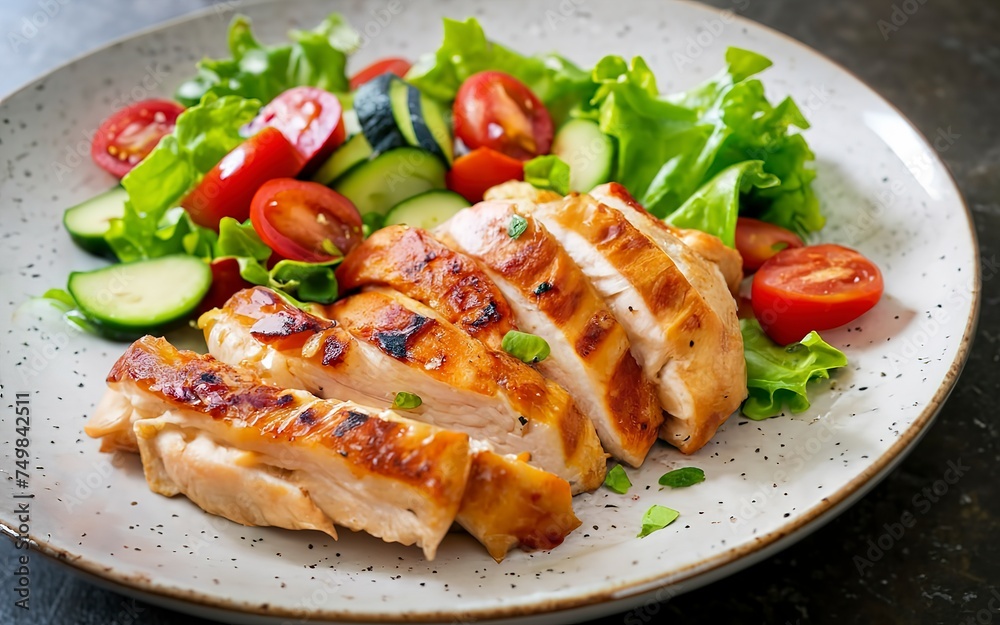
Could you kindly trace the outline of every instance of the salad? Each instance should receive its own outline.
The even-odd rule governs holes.
[[[255,39],[249,19],[237,15],[228,31],[230,58],[204,59],[171,100],[146,100],[112,113],[94,134],[93,161],[121,181],[117,187],[64,212],[65,229],[80,248],[113,261],[106,268],[70,274],[66,288],[46,292],[71,322],[110,339],[125,340],[166,331],[224,303],[244,287],[266,286],[305,311],[335,302],[340,295],[335,270],[346,256],[375,231],[398,223],[433,230],[504,182],[520,181],[557,194],[585,193],[606,182],[620,183],[648,212],[677,228],[702,231],[739,252],[750,296],[739,300],[749,396],[741,408],[747,417],[761,419],[808,408],[807,383],[847,364],[846,356],[816,333],[848,323],[876,305],[884,289],[878,267],[858,252],[834,244],[813,244],[826,222],[812,187],[814,157],[801,131],[810,126],[791,97],[773,105],[757,75],[772,64],[758,53],[728,48],[723,69],[714,77],[681,93],[660,94],[654,74],[641,57],[604,56],[593,68],[582,68],[558,54],[527,56],[489,40],[477,20],[445,20],[442,46],[416,61],[389,57],[356,71],[350,60],[361,38],[337,13],[311,30],[293,30],[288,42],[266,45]]]

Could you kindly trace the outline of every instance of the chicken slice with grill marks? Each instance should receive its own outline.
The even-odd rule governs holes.
[[[551,349],[551,355],[537,365],[540,371],[566,388],[595,426],[603,446],[614,457],[635,466],[640,466],[657,437],[663,416],[653,385],[646,379],[631,353],[627,335],[585,276],[548,231],[531,216],[518,214],[516,203],[509,201],[486,201],[458,213],[435,231],[443,243],[476,259],[485,269],[515,312],[519,327],[546,340]],[[513,219],[524,219],[525,230],[516,237],[509,236],[509,227]]]
[[[740,284],[743,278],[742,259],[738,251],[725,245],[718,237],[698,230],[677,228],[654,216],[641,206],[621,184],[612,182],[595,187],[589,194],[603,204],[621,211],[632,225],[654,240],[663,250],[675,260],[682,272],[695,284],[698,280],[692,270],[688,270],[687,266],[699,264],[686,258],[688,254],[678,244],[678,240],[711,264],[718,268],[732,296],[738,295]],[[695,287],[707,290],[718,290],[711,286]]]
[[[719,273],[708,269],[705,262],[679,242],[678,256],[690,276],[653,240],[631,224],[622,212],[585,195],[571,195],[563,200],[534,206],[522,203],[555,236],[598,291],[627,332],[633,353],[645,373],[657,385],[660,402],[669,415],[661,428],[661,437],[687,454],[702,447],[746,396],[745,362],[734,300],[729,295]]]
[[[347,256],[336,272],[338,281],[345,293],[366,286],[380,285],[391,287],[429,306],[450,322],[458,326],[493,350],[500,350],[503,337],[509,331],[515,329],[512,312],[501,292],[472,259],[443,245],[423,229],[395,225],[378,230]]]
[[[321,530],[336,538],[333,523],[407,545],[417,544],[431,560],[459,510],[471,468],[469,437],[399,417],[388,410],[375,410],[352,403],[318,399],[305,391],[288,391],[265,383],[251,372],[238,370],[213,358],[175,349],[165,340],[145,337],[133,342],[109,373],[107,395],[84,430],[92,437],[109,439],[111,447],[132,447],[140,452],[150,489],[168,496],[183,493],[205,510],[244,524]]]
[[[622,211],[633,225],[648,234],[647,230],[659,229],[680,240],[705,260],[719,269],[733,297],[738,295],[740,284],[743,278],[741,256],[736,250],[725,245],[719,238],[699,230],[678,228],[655,217],[643,208],[620,183],[611,182],[597,186],[589,194],[602,203]],[[563,198],[551,191],[537,189],[526,182],[510,181],[490,188],[485,195],[486,200],[526,200],[536,204],[559,201]]]
[[[592,424],[580,413],[567,391],[509,355],[490,350],[427,307],[392,290],[371,290],[351,296],[328,308],[333,321],[306,313],[288,304],[270,290],[258,287],[235,294],[224,308],[208,312],[199,320],[211,353],[223,361],[266,369],[276,385],[305,388],[321,396],[344,397],[375,406],[391,406],[396,392],[407,391],[421,396],[423,405],[406,413],[412,418],[459,431],[491,444],[497,454],[528,452],[532,464],[567,480],[575,493],[596,489],[603,482],[606,459]]]
[[[354,388],[330,382],[344,372],[335,362],[365,364],[356,353],[369,348],[330,322],[313,318],[287,304],[267,289],[247,289],[234,295],[224,308],[206,313],[200,321],[212,351],[228,362],[238,363],[267,381],[291,388],[299,388],[328,399],[334,390],[358,401],[371,402],[371,396]],[[480,443],[475,443],[468,485],[456,521],[486,547],[498,562],[512,546],[519,545],[524,549],[552,549],[581,524],[573,512],[570,483],[557,476],[534,467],[514,455],[499,455]]]

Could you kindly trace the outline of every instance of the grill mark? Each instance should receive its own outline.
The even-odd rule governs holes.
[[[349,349],[349,343],[341,339],[333,334],[331,334],[323,340],[322,357],[321,361],[324,366],[328,366],[342,362],[344,360]]]
[[[315,424],[316,418],[316,413],[313,407],[309,407],[300,413],[297,420],[304,425],[311,426]]]
[[[583,331],[577,339],[575,346],[576,353],[585,358],[597,350],[610,333],[617,323],[607,310],[603,309],[593,315],[588,321]]]
[[[383,352],[401,361],[407,358],[412,344],[423,328],[428,325],[429,319],[415,313],[409,313],[409,323],[404,328],[397,330],[376,330],[373,334],[376,343]]]
[[[499,322],[501,320],[501,316],[498,311],[496,303],[492,298],[482,309],[477,317],[468,324],[476,328],[481,328],[490,324]]]
[[[301,311],[282,310],[274,314],[265,316],[257,320],[250,329],[252,336],[262,342],[266,342],[270,339],[286,338],[293,335],[304,333],[312,333],[329,328],[332,324],[315,316],[309,315]]]
[[[366,423],[370,417],[367,414],[355,411],[348,411],[346,418],[337,425],[333,432],[333,436],[340,438],[352,430]]]

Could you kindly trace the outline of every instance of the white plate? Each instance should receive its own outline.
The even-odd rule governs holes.
[[[682,88],[718,70],[727,44],[760,51],[776,63],[763,77],[772,99],[793,95],[814,125],[807,136],[817,155],[817,190],[830,221],[822,237],[858,248],[877,262],[885,274],[886,296],[876,309],[846,329],[824,333],[848,354],[852,365],[828,384],[816,384],[809,413],[757,423],[733,417],[710,444],[691,459],[660,445],[633,479],[632,495],[620,496],[603,489],[575,500],[584,525],[554,552],[513,553],[499,565],[467,536],[450,535],[431,564],[416,550],[349,533],[336,543],[321,534],[245,528],[205,514],[183,498],[167,499],[149,492],[136,457],[106,457],[81,431],[86,417],[103,390],[103,376],[123,347],[71,331],[32,308],[18,308],[27,297],[64,283],[68,272],[102,264],[73,247],[60,224],[62,209],[109,187],[113,181],[88,160],[87,147],[95,125],[122,101],[167,94],[193,71],[194,59],[224,53],[229,4],[117,43],[59,69],[0,104],[0,204],[3,214],[0,278],[2,302],[2,441],[14,440],[14,393],[30,393],[32,464],[29,489],[19,489],[11,474],[1,483],[0,500],[31,491],[30,535],[37,548],[99,579],[177,609],[244,623],[305,617],[320,621],[425,620],[537,617],[548,622],[588,618],[689,590],[742,568],[802,537],[859,497],[900,460],[931,422],[963,364],[978,304],[978,256],[967,210],[935,152],[899,113],[845,71],[795,42],[762,27],[702,6],[657,0],[543,3],[522,0],[505,2],[337,3],[310,1],[246,6],[264,41],[279,41],[290,26],[310,26],[336,8],[370,36],[355,65],[389,54],[411,57],[437,47],[441,15],[479,17],[492,37],[524,52],[556,50],[587,66],[606,53],[646,56],[667,90]],[[656,502],[681,510],[679,522],[644,539],[635,538],[642,512]],[[655,480],[666,470],[689,464],[706,470],[707,483],[674,492],[659,491]],[[0,471],[13,473],[15,444],[4,442]],[[5,502],[0,517],[9,534],[19,526]],[[947,137],[932,138],[944,149]]]

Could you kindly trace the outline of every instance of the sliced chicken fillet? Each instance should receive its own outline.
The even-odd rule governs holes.
[[[337,271],[338,282],[345,292],[356,290],[364,286],[380,285],[394,288],[438,311],[442,316],[494,350],[500,350],[503,336],[515,328],[511,311],[503,296],[493,283],[471,259],[446,247],[422,229],[396,225],[377,230],[358,248],[348,254]]]
[[[697,280],[689,280],[674,261],[655,242],[632,225],[622,212],[583,195],[535,206],[532,213],[556,237],[597,290],[628,334],[633,354],[648,377],[656,383],[661,404],[670,414],[661,429],[661,437],[687,454],[703,446],[746,396],[745,364],[735,306],[718,274],[704,269],[704,262],[689,252],[686,257],[692,268],[702,264]],[[707,281],[706,294],[696,287]]]
[[[743,278],[742,259],[738,251],[726,245],[717,237],[699,230],[677,228],[654,216],[638,203],[620,183],[607,183],[594,188],[589,194],[603,204],[621,211],[632,225],[654,240],[674,261],[689,280],[713,305],[728,304],[728,299],[722,296],[713,278],[703,276],[702,264],[691,258],[689,249],[719,270],[731,296],[737,296]],[[679,244],[687,245],[687,249]]]
[[[273,384],[280,379],[283,387],[304,389],[327,399],[333,390],[349,393],[348,398],[363,402],[371,396],[352,388],[330,383],[331,378],[342,375],[338,367],[331,376],[322,363],[334,354],[348,363],[368,346],[354,342],[349,334],[331,340],[341,329],[328,322],[311,322],[264,288],[240,292],[230,300],[225,309],[208,312],[202,319],[209,345],[225,361],[243,366]],[[488,444],[476,442],[469,481],[456,521],[487,547],[490,554],[499,561],[512,546],[519,545],[524,549],[552,549],[581,524],[573,512],[571,487],[564,479],[534,467],[514,455],[500,455],[490,450]],[[269,321],[284,317],[267,332]],[[324,324],[332,327],[318,331]],[[502,509],[495,504],[503,500]]]
[[[530,367],[505,354],[493,352],[424,305],[390,290],[372,290],[346,298],[329,308],[333,321],[310,315],[284,302],[270,290],[258,287],[235,294],[223,309],[207,312],[200,321],[211,353],[224,361],[267,370],[276,385],[302,387],[322,396],[349,397],[378,406],[390,406],[397,392],[406,391],[420,395],[423,405],[406,413],[412,418],[463,432],[491,444],[499,454],[528,452],[531,464],[568,480],[576,493],[596,488],[604,481],[605,457],[592,424],[581,414],[566,391]]]
[[[472,465],[468,435],[443,430],[349,402],[323,401],[303,391],[290,391],[264,384],[257,375],[233,368],[211,357],[178,350],[163,339],[144,337],[131,345],[113,367],[108,377],[109,393],[120,399],[105,401],[84,430],[94,438],[110,437],[112,445],[125,446],[131,436],[140,453],[151,489],[169,495],[184,493],[205,509],[244,524],[265,523],[291,529],[315,528],[335,536],[332,523],[367,532],[390,542],[419,545],[430,560],[458,513]]]
[[[546,340],[551,349],[551,355],[537,365],[541,372],[566,388],[586,415],[593,421],[604,448],[614,457],[639,467],[655,441],[663,416],[653,385],[646,379],[629,350],[629,341],[625,332],[588,280],[551,234],[529,214],[518,214],[516,203],[511,201],[488,201],[459,212],[435,232],[445,244],[476,259],[500,289],[513,310],[519,327]],[[516,215],[527,221],[526,230],[515,239],[508,234],[509,225]]]

